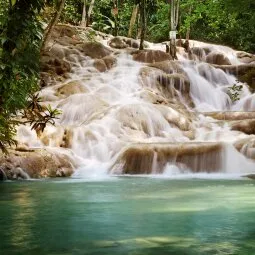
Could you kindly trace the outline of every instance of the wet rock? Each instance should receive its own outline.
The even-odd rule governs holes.
[[[49,86],[53,83],[52,78],[50,74],[46,72],[40,72],[40,87],[43,88]]]
[[[115,66],[117,62],[117,59],[115,57],[111,56],[107,56],[101,59],[105,62],[105,64],[108,70]]]
[[[57,108],[60,108],[63,112],[59,120],[63,123],[73,125],[79,125],[83,124],[88,121],[95,115],[100,112],[109,107],[109,104],[104,101],[99,97],[98,96],[85,93],[86,94],[74,94],[63,100],[57,105]]]
[[[248,178],[254,180],[255,180],[255,174],[249,174],[247,175],[242,176]]]
[[[236,55],[239,60],[244,63],[247,64],[251,63],[255,61],[255,55],[245,52],[241,51],[239,52],[237,52]]]
[[[95,59],[93,64],[96,69],[101,72],[104,72],[111,69],[113,67],[114,67],[117,61],[117,59],[115,57],[111,56],[107,56],[101,59]]]
[[[255,136],[255,119],[250,119],[248,120],[243,120],[232,123],[231,124],[231,129],[233,130],[240,131],[249,135],[254,134]]]
[[[63,59],[49,55],[43,55],[41,58],[41,71],[43,72],[59,75],[63,75],[66,73],[71,71],[71,67],[70,63],[69,63]]]
[[[30,148],[25,144],[23,144],[19,143],[15,149],[17,151],[26,152],[30,152],[34,151],[34,150]]]
[[[59,24],[55,26],[51,36],[53,40],[54,39],[62,37],[66,37],[64,36],[71,38],[77,37],[79,36],[76,27],[70,25],[64,24]]]
[[[107,56],[111,54],[113,52],[108,48],[106,47],[102,44],[98,42],[85,42],[85,43],[77,45],[77,47],[75,47],[85,55],[90,57],[94,59],[100,59]]]
[[[179,47],[183,47],[184,42],[185,41],[181,39],[177,39],[176,42],[176,46]]]
[[[231,65],[231,63],[227,56],[223,55],[225,54],[212,52],[210,53],[206,56],[206,62],[211,64],[222,65]]]
[[[223,147],[220,143],[184,143],[186,144],[178,143],[173,144],[169,143],[163,143],[161,144],[134,144],[128,147],[120,156],[112,167],[110,172],[114,174],[138,174],[163,173],[166,166],[171,163],[177,165],[182,173],[189,169],[193,172],[218,172],[221,170],[222,158],[222,154],[221,154]]]
[[[131,38],[123,37],[123,41],[130,47],[133,48],[138,49],[140,44],[139,41]]]
[[[137,131],[136,137],[138,137],[138,133],[143,137],[161,137],[165,134],[166,130],[170,126],[176,130],[181,136],[181,131],[187,131],[191,129],[191,123],[189,117],[185,115],[185,113],[175,109],[175,106],[166,105],[158,104],[153,105],[149,104],[129,104],[131,105],[126,105],[119,108],[115,115],[115,117],[127,131],[130,130]],[[168,135],[171,136],[171,134]]]
[[[239,65],[213,65],[214,67],[222,69],[223,71],[234,75],[237,76],[245,75],[246,73],[251,71],[255,68],[255,64],[243,64]]]
[[[66,46],[68,47],[73,45],[74,46],[80,44],[82,42],[79,38],[78,40],[78,36],[75,35],[75,36],[70,37],[66,36],[60,37],[55,39],[55,43],[56,41],[59,45]]]
[[[51,145],[57,147],[66,148],[70,148],[72,147],[73,137],[73,129],[72,127],[66,128],[61,127],[57,127],[54,132],[52,132],[48,133],[47,130],[40,136],[40,139],[43,144],[47,146]]]
[[[59,96],[63,98],[67,97],[74,94],[85,93],[88,91],[85,86],[80,82],[82,81],[77,80],[76,81],[72,81],[62,85],[56,89],[56,96]]]
[[[245,73],[241,75],[239,73],[238,78],[241,82],[246,83],[248,84],[252,92],[255,92],[255,67],[249,70]]]
[[[189,93],[190,89],[190,83],[188,79],[182,74],[175,73],[177,74],[168,74],[160,75],[157,77],[157,81],[164,87],[171,86],[182,93],[187,94]]]
[[[123,41],[121,37],[115,37],[111,39],[110,40],[108,43],[110,47],[118,49],[123,49],[128,47],[128,45]]]
[[[73,174],[73,170],[72,170],[69,168],[61,168],[57,170],[56,173],[56,177],[68,177],[72,175]]]
[[[148,88],[147,90],[143,90],[140,94],[140,98],[150,103],[155,104],[160,104],[167,105],[169,102],[163,97],[158,93],[154,91],[150,91]]]
[[[240,120],[255,119],[255,112],[229,112],[225,111],[227,112],[212,112],[202,113],[206,116],[208,116],[218,120]]]
[[[193,108],[193,103],[189,93],[190,89],[190,82],[184,74],[176,73],[167,74],[159,69],[150,67],[145,67],[140,70],[140,74],[142,86],[150,88],[156,92],[168,101],[171,100],[176,99],[176,101],[181,101],[180,98],[181,96],[189,106]],[[181,104],[176,102],[174,103]]]
[[[148,63],[163,62],[161,61],[169,60],[171,59],[170,55],[162,51],[158,50],[137,50],[139,51],[135,51],[132,53],[133,57],[134,60],[139,62]]]
[[[18,167],[11,170],[12,177],[10,178],[14,180],[18,179],[18,180],[22,179],[26,180],[24,179],[28,179],[30,178],[28,174],[20,167]]]
[[[199,47],[194,47],[190,49],[189,59],[194,60],[205,61],[206,57],[206,54],[203,48]]]
[[[236,141],[234,145],[237,150],[248,158],[255,160],[255,136],[249,136],[249,137]]]
[[[148,65],[151,67],[153,67],[158,69],[168,74],[177,73],[184,73],[183,69],[181,67],[178,63],[177,61],[162,61],[160,62],[153,63]]]
[[[100,72],[104,72],[107,71],[107,67],[105,63],[102,59],[95,59],[93,64],[96,69]]]
[[[8,179],[25,179],[29,177],[34,178],[57,177],[58,170],[64,169],[68,169],[64,172],[68,175],[65,176],[70,176],[73,172],[74,168],[76,165],[70,157],[65,154],[58,152],[51,152],[44,149],[38,149],[32,152],[10,151],[8,155],[0,155],[0,163],[2,168],[6,174]]]

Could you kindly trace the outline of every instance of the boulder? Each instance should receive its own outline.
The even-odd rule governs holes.
[[[52,39],[54,39],[66,36],[67,37],[72,38],[77,37],[79,36],[76,27],[70,25],[64,24],[59,24],[55,26],[51,36]]]
[[[115,66],[117,62],[117,59],[115,57],[111,56],[105,56],[102,60],[104,61],[106,66],[108,70]]]
[[[128,47],[128,45],[122,40],[123,39],[119,37],[115,37],[111,39],[110,39],[108,43],[110,47],[118,49],[123,49]]]
[[[150,63],[161,62],[167,60],[171,60],[171,59],[170,55],[162,51],[158,50],[137,50],[139,51],[135,51],[132,53],[133,57],[134,60],[139,62]]]
[[[234,111],[229,112],[225,111],[227,112],[210,112],[202,113],[206,116],[208,116],[218,120],[234,121],[235,120],[246,120],[255,119],[255,112],[232,112]]]
[[[96,69],[100,72],[104,72],[107,71],[107,67],[105,63],[102,59],[95,59],[93,64]]]
[[[169,103],[167,99],[162,96],[158,93],[152,90],[147,89],[143,90],[140,94],[140,98],[147,102],[154,104],[160,104],[167,105]]]
[[[163,143],[159,144],[152,143],[148,144],[133,144],[124,150],[111,168],[109,173],[118,174],[149,174],[153,173],[156,174],[163,173],[167,165],[171,163],[178,166],[181,172],[185,172],[189,169],[193,172],[219,172],[223,163],[222,155],[223,147],[221,143]]]
[[[255,135],[255,119],[249,119],[247,120],[243,120],[231,123],[231,129],[233,130],[240,131],[249,135],[251,135],[251,134]]]
[[[166,74],[160,75],[157,77],[157,81],[164,87],[166,87],[170,86],[174,88],[183,94],[189,94],[190,88],[190,84],[189,80],[182,74],[176,73],[174,74]]]
[[[106,47],[102,44],[98,42],[85,42],[85,43],[77,45],[76,48],[77,49],[85,55],[90,57],[94,59],[100,59],[107,56],[111,54],[113,52],[108,48]]]
[[[231,65],[231,63],[227,56],[223,55],[225,54],[214,52],[209,53],[206,57],[206,62],[211,64],[222,65]]]
[[[78,38],[80,37],[76,36],[72,36],[72,37],[65,36],[57,38],[56,37],[55,42],[56,42],[60,45],[65,46],[74,46],[79,44],[83,42]]]
[[[107,56],[101,59],[95,59],[93,64],[96,69],[101,72],[104,72],[110,69],[116,64],[117,60],[115,57],[111,56]]]
[[[41,134],[40,138],[41,142],[45,145],[48,146],[50,145],[55,147],[70,148],[72,147],[73,132],[73,128],[72,127],[66,128],[64,128],[60,126],[57,126],[54,131],[48,132],[47,127],[46,130]]]
[[[58,96],[62,96],[60,97],[64,98],[74,94],[85,93],[88,91],[84,85],[79,80],[75,80],[70,82],[69,82],[62,85],[57,88],[55,93],[57,97]]]
[[[26,179],[30,177],[33,178],[40,178],[64,176],[70,176],[73,172],[76,165],[72,158],[61,152],[57,152],[49,151],[45,149],[37,149],[33,151],[18,151],[10,150],[8,155],[0,154],[0,162],[2,171],[4,171],[8,179]]]
[[[255,66],[255,64],[243,64],[239,65],[213,65],[214,67],[222,69],[225,72],[232,74],[236,76],[240,76],[246,74],[246,73],[251,71],[254,70]]]
[[[236,55],[237,57],[241,62],[246,64],[251,63],[255,61],[255,55],[245,52],[241,51],[239,52],[237,52]]]
[[[24,179],[28,179],[30,178],[28,174],[20,167],[15,167],[17,168],[13,168],[11,171],[12,175],[12,178],[10,178],[14,180],[18,179],[18,180],[22,179],[26,180]]]
[[[178,103],[176,104],[180,105],[180,97],[182,97],[189,106],[192,107],[194,106],[189,93],[190,89],[190,82],[184,74],[178,73],[174,73],[168,74],[164,72],[159,69],[150,67],[145,67],[140,70],[141,83],[143,87],[151,88],[154,91],[160,95],[164,98],[169,102]]]
[[[153,67],[158,69],[168,74],[177,73],[184,73],[183,69],[181,67],[178,62],[179,61],[168,61],[168,60],[166,61],[156,62],[148,65],[151,67]]]
[[[255,160],[255,136],[248,136],[250,137],[246,138],[236,141],[234,145],[236,149],[248,158]]]
[[[71,67],[70,63],[69,63],[63,59],[56,57],[48,55],[43,55],[40,60],[41,66],[41,71],[45,73],[49,73],[57,75],[63,75],[66,73],[71,71]]]
[[[194,60],[205,61],[206,57],[206,54],[203,48],[199,47],[194,47],[190,49],[189,58],[189,59]]]
[[[140,42],[137,40],[131,38],[123,37],[123,40],[129,47],[137,49],[139,48]]]

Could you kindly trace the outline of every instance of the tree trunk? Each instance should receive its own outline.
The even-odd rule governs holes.
[[[130,21],[130,23],[128,33],[128,37],[132,37],[132,32],[136,21],[138,10],[138,5],[134,5],[131,18]]]
[[[82,18],[81,25],[82,27],[86,27],[87,26],[87,22],[86,18],[87,14],[86,7],[87,1],[85,0],[83,0],[83,7]]]
[[[170,17],[171,31],[175,31],[176,33],[176,28],[178,24],[179,14],[179,0],[170,0],[171,2],[171,15]],[[173,60],[176,59],[177,59],[176,50],[176,38],[170,38],[170,44],[169,46],[170,50],[170,54]]]
[[[189,25],[186,32],[186,40],[189,40],[190,38],[190,23]],[[192,9],[192,5],[190,5],[188,13],[189,16],[191,16]]]
[[[87,17],[89,23],[91,16],[93,9],[95,1],[96,0],[91,0],[91,1],[88,11],[88,16]]]
[[[146,22],[145,17],[146,19],[145,6],[145,0],[141,0],[140,5],[140,9],[141,25],[141,34],[140,43],[139,50],[143,50],[145,36],[146,28]]]
[[[61,14],[65,4],[65,0],[61,0],[61,1],[54,15],[54,16],[50,22],[47,27],[44,35],[42,44],[41,49],[41,51],[45,50],[47,44],[50,39],[52,32],[55,26],[56,25]]]
[[[116,36],[118,35],[119,23],[118,7],[118,0],[114,0],[113,7],[113,13],[112,13],[114,17],[114,21],[115,25],[114,28],[113,35]]]

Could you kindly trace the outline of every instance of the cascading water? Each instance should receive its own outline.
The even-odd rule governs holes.
[[[189,60],[187,54],[182,52],[178,56],[181,61],[177,62],[182,71],[167,74],[156,68],[133,60],[131,55],[124,50],[114,53],[118,63],[107,72],[99,72],[93,65],[94,61],[81,55],[67,82],[43,89],[40,93],[45,103],[49,103],[62,110],[62,114],[55,127],[47,127],[45,133],[39,138],[27,127],[19,127],[17,139],[31,147],[47,146],[56,148],[65,147],[66,153],[73,154],[79,162],[79,167],[74,173],[73,177],[96,177],[108,174],[123,174],[164,173],[170,175],[191,172],[215,172],[244,174],[255,170],[255,163],[245,157],[236,150],[232,144],[238,140],[248,136],[238,131],[231,131],[229,125],[204,115],[205,112],[240,110],[251,111],[255,109],[254,94],[250,93],[248,88],[244,83],[239,102],[233,103],[228,94],[228,88],[237,82],[235,76],[228,74],[224,71],[202,61]],[[225,54],[234,65],[239,63],[233,50],[226,47],[200,43],[192,41],[193,46],[213,49]],[[164,44],[149,44],[152,49],[163,50]],[[201,53],[200,59],[204,61],[205,55]],[[176,78],[180,84],[175,87]],[[76,91],[68,93],[69,88]],[[189,83],[189,91],[185,86]],[[189,99],[194,105],[190,106]]]

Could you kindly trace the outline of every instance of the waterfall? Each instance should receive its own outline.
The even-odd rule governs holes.
[[[155,63],[149,64],[134,61],[128,51],[123,50],[112,53],[117,63],[109,70],[102,72],[97,70],[92,59],[82,56],[76,59],[77,63],[70,74],[68,79],[53,86],[47,87],[40,92],[44,104],[49,104],[63,111],[55,126],[48,126],[41,137],[37,137],[35,133],[27,127],[19,127],[17,135],[18,141],[32,147],[51,147],[64,149],[68,151],[81,161],[80,166],[74,173],[74,178],[106,176],[110,174],[163,174],[174,175],[192,172],[199,173],[237,173],[241,175],[255,170],[255,163],[241,154],[234,148],[234,143],[249,136],[241,132],[231,130],[231,125],[227,122],[215,119],[205,114],[210,112],[227,111],[255,111],[255,97],[249,90],[247,84],[242,84],[243,88],[240,94],[240,100],[232,103],[229,93],[229,87],[236,83],[236,77],[211,64],[206,63],[206,53],[215,51],[225,55],[232,64],[240,64],[235,51],[227,47],[191,41],[193,58],[179,48],[178,55],[179,61],[169,63],[169,72]],[[164,44],[148,44],[151,49],[164,50]]]

